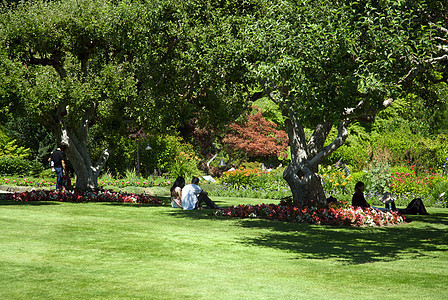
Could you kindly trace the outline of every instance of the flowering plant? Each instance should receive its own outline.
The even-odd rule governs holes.
[[[5,178],[0,178],[0,184],[10,185],[17,186],[29,186],[44,187],[48,187],[56,184],[55,179],[51,179],[31,178],[32,179],[13,177],[3,177]]]
[[[241,187],[242,186],[250,186],[257,176],[261,176],[258,170],[254,169],[251,170],[240,167],[241,168],[230,171],[227,171],[223,173],[220,179],[221,182],[229,184],[233,186]]]
[[[129,203],[133,203],[159,205],[163,203],[160,199],[147,195],[129,194],[117,192],[112,192],[105,190],[95,192],[69,191],[55,191],[36,190],[19,193],[6,194],[2,197],[6,200],[9,200],[22,202],[41,201],[79,202],[108,202]]]
[[[321,175],[323,187],[325,191],[329,194],[346,194],[350,193],[351,189],[349,186],[352,187],[353,178],[350,173],[348,166],[337,164],[334,166],[329,166],[320,168],[319,173]]]
[[[396,225],[404,223],[405,219],[403,215],[397,212],[389,211],[382,211],[377,209],[369,208],[364,209],[360,208],[355,208],[351,206],[347,207],[339,207],[333,204],[325,208],[320,208],[312,206],[302,206],[267,204],[261,204],[259,205],[241,205],[218,209],[215,213],[216,216],[236,217],[245,218],[261,218],[313,224],[332,225],[345,225],[361,227],[372,226],[381,226]]]
[[[173,183],[169,180],[161,179],[156,180],[152,179],[143,179],[145,178],[138,180],[120,179],[102,179],[102,178],[98,180],[98,186],[102,188],[107,187],[121,188],[130,186],[141,187],[159,187],[169,186]]]

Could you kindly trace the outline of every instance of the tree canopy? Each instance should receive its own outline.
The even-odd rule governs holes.
[[[107,151],[100,155],[97,163],[92,162],[87,143],[90,127],[95,126],[96,132],[103,133],[103,150],[114,142],[116,136],[133,126],[142,126],[148,130],[167,131],[195,118],[206,124],[211,119],[216,126],[234,119],[245,110],[244,104],[249,94],[239,61],[242,56],[235,56],[240,45],[235,27],[241,19],[235,11],[241,12],[236,1],[213,6],[211,2],[189,1],[182,4],[169,1],[153,1],[139,2],[86,0],[80,1],[67,0],[54,2],[30,1],[2,7],[0,35],[3,46],[0,50],[2,68],[1,101],[12,112],[30,115],[53,131],[58,140],[69,145],[67,154],[77,174],[77,188],[96,188],[96,179],[109,155]]]
[[[319,163],[343,144],[348,135],[347,126],[355,120],[373,120],[376,113],[407,92],[435,91],[435,84],[447,81],[447,50],[448,22],[446,5],[443,1],[387,0],[334,1],[326,0],[280,0],[210,1],[188,0],[181,3],[165,0],[132,1],[66,0],[52,2],[33,0],[3,6],[0,17],[0,100],[3,107],[32,116],[52,130],[60,140],[70,144],[68,154],[75,168],[80,188],[95,188],[97,176],[107,157],[107,152],[97,153],[98,163],[93,164],[87,145],[89,129],[95,125],[98,133],[107,133],[102,148],[112,145],[115,138],[131,127],[161,132],[191,124],[218,129],[232,122],[257,99],[265,95],[278,104],[284,119],[291,149],[291,163],[283,174],[291,188],[295,202],[302,203],[312,200],[323,202],[325,198],[317,171]],[[326,141],[332,127],[339,128],[335,140]],[[305,127],[315,128],[310,138],[305,135]]]
[[[249,26],[254,48],[258,49],[257,62],[253,64],[251,70],[272,100],[280,104],[286,124],[291,148],[291,163],[286,170],[284,176],[291,188],[295,202],[305,203],[311,200],[324,201],[325,197],[317,171],[319,163],[343,144],[348,135],[347,126],[355,120],[372,121],[378,111],[390,105],[399,95],[416,87],[415,81],[441,68],[446,72],[447,52],[446,44],[447,28],[446,8],[441,1],[312,1],[275,1],[266,6],[264,16]],[[325,142],[333,125],[338,128],[338,135],[333,141]],[[313,135],[307,141],[304,130],[305,126],[315,128]]]

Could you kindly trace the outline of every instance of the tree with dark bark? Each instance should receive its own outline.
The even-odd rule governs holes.
[[[291,151],[291,162],[283,174],[292,191],[294,202],[299,204],[324,203],[326,199],[318,171],[319,164],[344,143],[348,135],[347,126],[355,120],[366,121],[373,120],[377,112],[387,107],[421,78],[447,69],[448,50],[446,46],[448,18],[446,3],[439,1],[315,1],[275,1],[266,7],[264,16],[250,25],[253,48],[259,49],[257,60],[252,69],[254,77],[258,78],[266,93],[274,101],[280,105],[287,129]],[[334,140],[326,141],[333,126],[337,128],[338,134]],[[307,139],[304,127],[314,128],[313,134]]]
[[[89,128],[96,123],[104,127],[103,130],[113,132],[120,129],[125,111],[131,108],[136,92],[136,82],[132,73],[127,70],[125,61],[113,58],[117,49],[112,42],[113,30],[107,20],[115,15],[112,7],[107,2],[93,1],[69,1],[49,3],[29,1],[21,3],[12,8],[3,9],[1,17],[1,39],[2,43],[1,58],[3,76],[2,91],[11,111],[18,115],[22,114],[30,117],[44,125],[53,132],[58,142],[67,145],[66,153],[77,175],[76,185],[78,189],[95,189],[97,185],[97,178],[109,155],[105,148],[97,162],[93,162],[88,150],[88,138]]]
[[[247,73],[240,63],[244,57],[245,49],[238,41],[239,32],[234,30],[246,15],[242,10],[251,9],[237,2],[213,3],[190,1],[179,3],[165,0],[134,2],[125,1],[67,0],[53,2],[33,0],[2,7],[0,19],[1,104],[11,112],[28,115],[52,131],[58,141],[68,145],[66,153],[74,168],[77,176],[76,187],[80,189],[96,189],[97,178],[109,155],[106,146],[112,146],[119,135],[127,135],[126,129],[131,125],[155,133],[176,130],[192,119],[198,119],[198,125],[209,123],[212,119],[215,128],[234,119],[246,109],[245,101],[251,97],[243,76]],[[95,126],[96,137],[102,139],[103,152],[90,148],[89,132]]]

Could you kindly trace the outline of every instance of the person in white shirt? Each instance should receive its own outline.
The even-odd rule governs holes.
[[[205,192],[202,188],[198,186],[199,182],[199,177],[193,177],[191,183],[191,184],[186,185],[182,188],[181,197],[182,208],[185,210],[189,210],[198,209],[202,208],[201,203],[205,202],[208,208],[215,209],[219,208],[208,196],[207,192]]]

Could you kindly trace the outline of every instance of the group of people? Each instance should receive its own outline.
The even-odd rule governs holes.
[[[204,202],[208,208],[213,209],[220,208],[208,197],[208,193],[203,190],[199,185],[199,177],[193,177],[191,183],[186,185],[184,177],[178,177],[171,188],[171,205],[175,208],[181,208],[185,210],[201,209]],[[386,193],[383,198],[386,207],[381,210],[388,210],[397,211],[403,214],[414,214],[429,215],[421,199],[417,198],[411,201],[405,209],[397,209],[393,198],[391,199],[389,193]],[[355,192],[352,198],[352,206],[357,207],[366,208],[370,207],[364,196],[365,183],[361,182],[357,182],[355,186]],[[336,200],[332,196],[329,200]]]
[[[173,184],[170,190],[171,194],[171,203],[172,207],[177,208],[181,208],[185,210],[202,209],[205,202],[207,208],[214,209],[220,208],[208,197],[208,193],[202,189],[199,185],[199,177],[193,177],[191,183],[186,185],[184,177],[178,177]]]
[[[199,186],[199,177],[193,177],[190,184],[185,184],[185,179],[180,176],[175,181],[170,190],[171,196],[171,205],[175,208],[181,208],[185,210],[202,209],[204,202],[207,208],[214,209],[220,208],[208,197],[208,193]],[[56,187],[57,190],[61,190],[67,183],[64,182],[67,173],[66,162],[64,151],[64,145],[60,144],[55,151],[52,152],[49,160],[57,176]],[[417,198],[411,201],[405,209],[397,209],[394,200],[387,192],[383,197],[382,203],[385,203],[385,209],[388,210],[397,211],[403,214],[417,214],[426,215],[428,214],[424,205],[421,199]],[[364,196],[365,183],[358,181],[355,186],[355,191],[352,198],[352,206],[357,207],[366,208],[370,207]],[[331,200],[335,199],[331,197],[329,199]]]
[[[385,204],[385,209],[388,210],[397,211],[403,214],[411,214],[416,215],[414,214],[428,215],[425,206],[420,198],[413,199],[408,205],[405,209],[397,209],[394,200],[390,198],[390,194],[386,193],[382,198],[382,199]],[[352,206],[355,207],[367,208],[370,207],[365,198],[364,195],[365,184],[360,181],[355,184],[355,192],[352,198]]]

